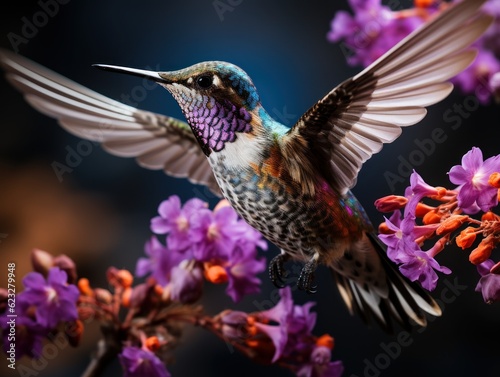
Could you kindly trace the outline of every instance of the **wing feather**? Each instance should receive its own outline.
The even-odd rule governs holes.
[[[362,164],[375,153],[380,151],[384,143],[393,142],[401,133],[401,127],[414,125],[424,118],[427,113],[425,107],[440,101],[450,94],[453,86],[447,80],[469,67],[476,55],[476,51],[467,49],[491,24],[493,18],[480,12],[480,7],[486,0],[464,0],[448,9],[404,39],[356,76],[343,82],[307,111],[284,137],[282,141],[285,151],[300,151],[305,141],[310,155],[317,159],[313,166],[325,166],[324,159],[330,160],[329,168],[321,170],[321,176],[342,193],[353,187]],[[307,176],[307,171],[296,175]]]
[[[0,50],[0,64],[6,71],[6,77],[11,84],[24,94],[26,100],[37,110],[58,120],[62,127],[71,133],[83,138],[102,143],[103,148],[114,155],[126,157],[135,157],[141,166],[151,169],[162,169],[168,174],[178,177],[187,177],[191,182],[207,185],[217,196],[221,195],[207,159],[199,147],[195,138],[187,124],[177,119],[137,109],[99,94],[25,58],[4,50]]]

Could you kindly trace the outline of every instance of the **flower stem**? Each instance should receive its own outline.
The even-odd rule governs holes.
[[[113,336],[108,336],[107,337],[105,333],[105,338],[99,340],[96,353],[93,356],[89,364],[84,372],[80,377],[99,377],[106,367],[119,353],[121,348],[119,344],[115,341]]]

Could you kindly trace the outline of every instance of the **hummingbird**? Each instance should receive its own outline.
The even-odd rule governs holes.
[[[440,306],[419,285],[406,279],[388,258],[365,211],[351,191],[363,163],[400,135],[403,127],[414,125],[426,116],[426,107],[446,98],[454,86],[447,80],[464,70],[475,59],[476,51],[468,47],[491,25],[492,18],[480,12],[484,0],[466,0],[450,7],[407,37],[361,72],[336,86],[301,116],[293,127],[289,128],[272,118],[263,106],[256,88],[247,73],[235,65],[220,61],[202,62],[180,70],[160,72],[101,64],[95,67],[150,79],[166,89],[178,103],[187,122],[171,117],[137,109],[99,94],[16,54],[6,51],[0,52],[0,63],[5,70],[8,81],[21,91],[32,106],[46,115],[56,118],[62,127],[79,137],[100,142],[105,150],[118,156],[135,157],[141,166],[151,169],[162,169],[169,175],[188,178],[192,182],[205,185],[216,194],[226,198],[239,215],[282,250],[269,263],[269,278],[279,287],[284,286],[286,274],[285,261],[292,260],[303,262],[303,267],[297,282],[298,288],[314,293],[314,272],[320,263],[332,270],[342,297],[351,313],[356,312],[366,320],[372,318],[390,332],[393,320],[408,328],[412,321],[426,327],[426,314],[441,316]]]

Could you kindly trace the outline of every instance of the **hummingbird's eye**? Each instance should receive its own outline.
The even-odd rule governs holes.
[[[213,76],[211,75],[202,75],[198,77],[197,76],[196,82],[197,86],[201,88],[202,89],[207,89],[211,87],[213,83]]]

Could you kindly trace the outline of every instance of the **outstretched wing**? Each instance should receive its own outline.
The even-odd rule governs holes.
[[[283,138],[284,150],[298,151],[307,144],[308,153],[320,161],[323,166],[328,161],[329,165],[325,170],[325,179],[342,194],[355,185],[357,175],[363,163],[373,155],[381,150],[383,143],[392,143],[401,133],[401,127],[413,125],[421,120],[426,114],[425,107],[438,102],[448,95],[453,87],[447,80],[464,70],[475,59],[476,51],[467,49],[492,23],[492,18],[481,13],[479,9],[485,0],[465,0],[445,11],[411,34],[360,73],[337,86],[303,115],[296,124]]]
[[[6,50],[0,50],[0,64],[5,70],[8,81],[24,94],[25,99],[35,108],[46,115],[56,118],[64,129],[80,137],[102,143],[103,148],[114,155],[126,157],[136,157],[138,163],[143,167],[156,170],[162,169],[169,175],[188,178],[191,182],[205,185],[219,197],[221,194],[209,163],[198,144],[188,124],[174,118],[140,110],[108,98],[78,84],[27,59]]]

